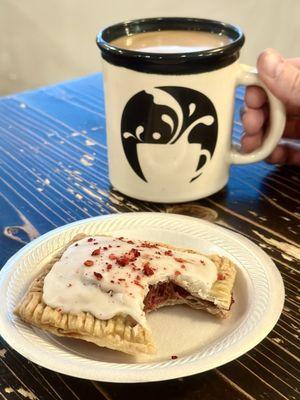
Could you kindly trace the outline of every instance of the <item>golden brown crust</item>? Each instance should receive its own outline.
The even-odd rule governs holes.
[[[26,322],[59,336],[77,338],[94,343],[99,346],[117,350],[134,355],[142,353],[150,354],[155,352],[155,347],[152,340],[151,334],[139,324],[133,325],[129,318],[117,316],[108,320],[99,320],[89,313],[83,312],[76,314],[64,313],[59,310],[51,308],[44,303],[42,299],[42,291],[29,291],[19,306],[15,309],[15,314]]]
[[[224,310],[229,311],[232,301],[232,291],[234,284],[236,276],[236,269],[235,265],[232,261],[225,257],[221,257],[217,255],[213,255],[209,258],[217,265],[219,278],[214,284],[209,294],[209,298],[213,298],[218,300],[218,306]]]
[[[133,323],[130,317],[116,316],[108,320],[99,320],[89,313],[83,312],[78,314],[64,313],[60,310],[52,308],[44,303],[42,298],[43,292],[44,279],[47,274],[55,263],[59,260],[66,249],[73,243],[87,236],[85,235],[77,235],[45,266],[41,274],[37,277],[29,288],[23,299],[14,311],[15,315],[19,316],[22,320],[41,329],[48,331],[56,335],[80,339],[94,343],[99,346],[117,350],[133,355],[144,353],[149,354],[154,353],[156,349],[152,339],[151,333],[139,324]]]

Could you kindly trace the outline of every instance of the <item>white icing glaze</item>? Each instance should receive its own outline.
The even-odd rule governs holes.
[[[65,251],[60,260],[56,262],[45,278],[43,292],[43,301],[51,307],[61,309],[65,312],[78,313],[82,311],[89,312],[99,319],[108,319],[118,314],[129,315],[143,326],[147,325],[145,317],[143,301],[149,289],[149,285],[171,280],[191,293],[199,296],[203,299],[208,299],[207,295],[213,284],[217,279],[217,269],[214,263],[207,257],[197,254],[191,254],[181,251],[169,250],[161,246],[149,247],[149,242],[104,236],[96,236],[89,238],[85,238],[73,244]],[[124,262],[122,266],[122,255],[130,253],[135,260]],[[94,264],[88,267],[84,264],[87,260],[91,260]],[[100,255],[92,255],[93,251],[100,248]]]

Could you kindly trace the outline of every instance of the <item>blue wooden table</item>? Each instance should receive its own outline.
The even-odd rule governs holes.
[[[161,383],[141,384],[113,384],[88,381],[62,375],[37,366],[18,354],[0,339],[0,397],[4,399],[18,399],[27,397],[33,399],[184,399],[264,399],[275,400],[288,399],[295,400],[300,398],[297,390],[298,380],[299,331],[298,314],[299,300],[297,270],[300,258],[299,239],[299,223],[300,215],[299,202],[300,172],[298,168],[273,166],[263,162],[253,165],[232,167],[230,182],[227,187],[209,198],[188,204],[168,205],[141,202],[126,197],[112,188],[108,180],[106,146],[104,104],[101,74],[96,74],[88,77],[0,99],[0,266],[27,242],[56,227],[80,219],[103,214],[138,211],[176,212],[206,219],[243,234],[260,246],[272,257],[283,277],[286,290],[286,300],[284,309],[279,321],[268,337],[252,350],[238,359],[217,369],[191,377]],[[237,91],[233,137],[238,140],[242,131],[238,110],[242,102],[242,89]]]

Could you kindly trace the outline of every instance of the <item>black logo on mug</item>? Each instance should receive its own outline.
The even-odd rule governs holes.
[[[147,183],[147,180],[143,172],[139,161],[137,148],[140,143],[147,143],[163,145],[169,145],[182,143],[182,146],[188,146],[188,143],[194,143],[199,144],[199,156],[198,163],[195,164],[195,170],[190,178],[190,182],[195,180],[202,174],[204,166],[207,167],[213,155],[217,141],[218,129],[218,125],[217,114],[214,106],[210,99],[204,94],[190,88],[171,86],[162,86],[149,90],[139,92],[129,99],[123,111],[121,122],[121,132],[124,151],[127,159],[131,167],[138,176]],[[203,151],[210,155],[209,157],[203,155]]]

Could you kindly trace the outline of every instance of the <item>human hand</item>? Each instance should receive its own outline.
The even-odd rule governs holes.
[[[286,124],[283,135],[283,141],[275,149],[266,161],[273,163],[284,164],[291,164],[300,166],[300,58],[289,59],[285,59],[273,49],[266,49],[259,57],[257,63],[257,68],[260,79],[275,96],[285,104],[287,116]],[[242,121],[244,126],[245,132],[241,140],[242,149],[245,153],[249,153],[261,146],[264,136],[269,114],[268,109],[267,96],[263,89],[256,86],[251,86],[246,89],[245,100],[246,107],[242,113]]]

